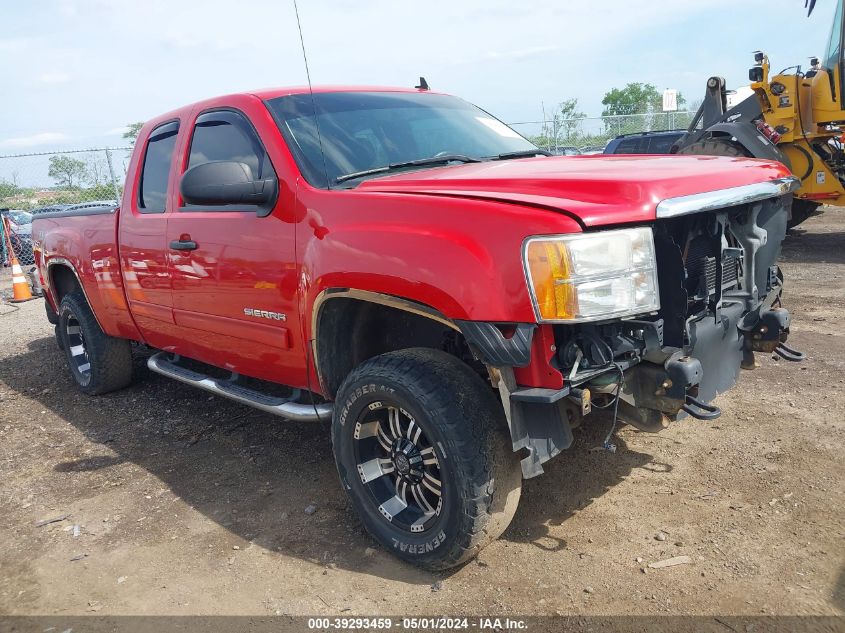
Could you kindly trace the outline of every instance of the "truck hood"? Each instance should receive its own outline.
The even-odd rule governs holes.
[[[595,155],[597,156],[545,157],[476,163],[413,171],[369,180],[358,185],[357,191],[478,198],[517,203],[564,212],[575,217],[586,227],[655,221],[657,204],[664,200],[769,181],[788,176],[789,170],[778,162],[743,158],[700,156],[629,156]]]

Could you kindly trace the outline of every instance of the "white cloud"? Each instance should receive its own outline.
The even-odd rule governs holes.
[[[69,137],[65,133],[51,132],[43,132],[23,137],[11,138],[0,141],[0,147],[17,148],[27,148],[50,144],[68,140]]]
[[[41,83],[50,85],[67,83],[71,81],[72,77],[70,74],[62,72],[45,72],[40,75],[38,79]]]
[[[119,127],[111,128],[105,132],[105,135],[112,136],[117,135],[121,135],[128,131],[128,126],[121,126]]]

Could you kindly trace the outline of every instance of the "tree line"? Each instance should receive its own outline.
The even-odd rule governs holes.
[[[580,110],[578,99],[573,98],[562,101],[550,112],[543,112],[544,121],[539,134],[529,137],[537,146],[553,150],[568,146],[582,147],[587,146],[604,146],[608,140],[618,135],[653,130],[687,128],[692,117],[683,112],[665,114],[662,110],[662,94],[653,84],[634,82],[620,88],[614,88],[606,92],[602,100],[603,110],[601,115],[604,119],[599,129],[584,130],[584,120],[588,116]],[[687,100],[678,92],[677,105],[679,110],[683,110]]]
[[[104,157],[96,155],[83,159],[67,154],[57,154],[49,157],[48,176],[56,183],[56,187],[50,189],[49,195],[43,195],[43,188],[19,185],[17,172],[13,173],[11,180],[0,180],[0,206],[26,209],[55,204],[69,204],[97,200],[113,200],[122,189],[122,184],[113,182],[107,161]]]

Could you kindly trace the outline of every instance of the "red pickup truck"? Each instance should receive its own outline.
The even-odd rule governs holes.
[[[734,384],[741,367],[755,367],[754,351],[774,352],[793,361],[802,356],[785,345],[790,319],[780,300],[783,279],[776,264],[796,181],[780,163],[747,159],[669,156],[551,157],[494,117],[456,97],[423,90],[371,88],[275,89],[216,98],[173,111],[144,124],[135,146],[120,207],[38,215],[32,232],[49,315],[75,381],[84,393],[101,394],[130,384],[132,342],[153,349],[147,365],[155,372],[295,421],[331,421],[336,463],[343,486],[372,536],[396,555],[432,569],[462,564],[503,531],[516,510],[522,479],[543,472],[542,464],[571,445],[574,428],[590,416],[611,429],[617,420],[654,432],[680,417],[711,418],[721,413],[711,400]],[[609,408],[612,419],[591,416],[592,408]]]

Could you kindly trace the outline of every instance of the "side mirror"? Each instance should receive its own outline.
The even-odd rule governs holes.
[[[180,185],[181,194],[186,203],[200,205],[219,205],[240,204],[270,207],[275,201],[277,194],[277,182],[275,178],[254,180],[251,169],[247,164],[234,161],[215,161],[198,165],[188,170],[182,177]]]

